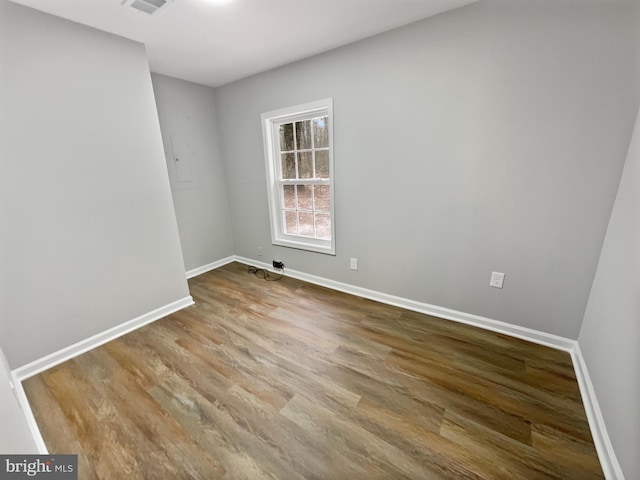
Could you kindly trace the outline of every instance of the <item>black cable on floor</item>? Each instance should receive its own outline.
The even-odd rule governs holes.
[[[279,277],[275,278],[271,278],[271,272],[265,269],[258,268],[254,266],[248,266],[248,273],[253,273],[257,277],[263,279],[267,281],[278,281],[283,277],[284,267],[282,268],[282,272]]]

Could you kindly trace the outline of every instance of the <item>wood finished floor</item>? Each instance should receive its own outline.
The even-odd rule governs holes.
[[[188,283],[197,304],[22,382],[50,453],[79,453],[79,479],[348,479],[604,479],[596,454],[569,354],[483,330],[373,302],[290,279],[269,283],[247,273],[246,265],[231,264],[195,278]]]

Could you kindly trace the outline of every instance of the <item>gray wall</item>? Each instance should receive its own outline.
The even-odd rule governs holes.
[[[640,479],[640,458],[637,453],[640,442],[640,351],[640,249],[640,120],[636,127],[608,228],[579,338],[579,342],[616,455],[627,479]]]
[[[172,194],[186,271],[214,262],[234,254],[234,250],[224,168],[217,134],[218,128],[215,114],[214,93],[212,88],[153,73],[152,78],[169,172],[172,182]],[[182,184],[177,180],[174,170],[171,140],[172,135],[181,138],[190,147],[193,181]]]
[[[0,295],[0,318],[3,325],[0,343],[13,369],[188,295],[153,92],[144,46],[130,41],[0,0],[0,173],[2,192]]]
[[[572,338],[577,337],[638,107],[636,2],[487,0],[297,63],[217,88],[216,103],[227,173],[236,254],[257,259],[257,247],[264,247],[264,260],[281,259],[290,268],[368,288]],[[337,253],[335,257],[272,246],[270,240],[260,113],[327,97],[334,97],[335,127]],[[503,291],[492,288],[487,284],[492,270],[507,273]],[[359,258],[359,272],[349,271],[349,257]]]

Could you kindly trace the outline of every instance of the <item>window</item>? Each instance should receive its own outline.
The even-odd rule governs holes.
[[[335,241],[333,187],[333,168],[332,99],[320,101],[262,114],[272,238],[273,244],[335,255]]]

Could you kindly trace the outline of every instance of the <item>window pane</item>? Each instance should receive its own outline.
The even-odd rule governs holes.
[[[299,163],[298,168],[299,178],[313,178],[313,167],[312,152],[298,152]]]
[[[331,218],[329,214],[315,214],[316,224],[316,238],[331,240]]]
[[[316,185],[314,190],[315,202],[315,211],[320,212],[330,212],[330,187],[327,185]]]
[[[315,178],[329,178],[329,150],[324,151],[316,151],[315,154]]]
[[[297,235],[298,231],[296,213],[295,211],[285,211],[285,233],[290,234]]]
[[[313,119],[314,146],[317,148],[329,147],[329,138],[328,121],[328,117],[322,117]]]
[[[294,142],[293,127],[293,123],[289,123],[287,124],[280,125],[279,133],[280,135],[280,151],[290,151],[294,150]]]
[[[299,224],[299,235],[303,236],[314,237],[314,215],[311,213],[298,212]]]
[[[306,121],[296,122],[296,135],[297,149],[312,149],[311,138],[311,120],[304,120]]]
[[[313,210],[313,201],[312,197],[313,191],[313,186],[307,185],[297,185],[297,194],[298,204],[297,206],[298,210]]]
[[[287,153],[285,154],[281,154],[282,164],[282,179],[296,179],[295,158],[295,153]]]
[[[295,186],[291,185],[283,185],[284,207],[286,209],[296,209],[295,190]]]

